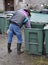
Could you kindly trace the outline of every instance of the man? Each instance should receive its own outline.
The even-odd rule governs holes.
[[[22,51],[21,50],[22,40],[21,27],[24,25],[29,28],[31,28],[31,27],[30,23],[29,18],[31,15],[30,16],[30,11],[26,9],[22,9],[24,10],[21,9],[19,10],[17,10],[10,19],[10,22],[8,35],[8,53],[12,52],[11,48],[11,44],[13,35],[14,33],[16,35],[18,40],[17,45],[17,53],[20,54],[24,52]]]

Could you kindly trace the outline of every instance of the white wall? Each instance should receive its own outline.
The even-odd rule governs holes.
[[[35,5],[35,4],[44,3],[48,3],[48,0],[25,0],[27,1]]]
[[[16,10],[20,8],[19,4],[19,0],[14,0],[14,10]]]
[[[31,6],[36,8],[37,6],[37,9],[43,9],[40,7],[42,6],[40,5],[44,3],[45,5],[45,3],[48,4],[48,0],[26,0],[26,5],[27,3],[31,5]]]
[[[40,4],[44,3],[48,4],[48,0],[23,0],[23,3],[19,3],[19,0],[14,0],[14,10],[19,9],[21,7],[22,8],[27,4],[29,4],[30,7],[30,5],[34,6],[39,5],[40,8]],[[0,11],[4,11],[5,9],[5,7],[4,0],[0,0]]]
[[[19,0],[14,0],[14,10],[22,8],[24,8],[26,4],[25,5],[25,0],[22,1],[24,2],[20,2]]]
[[[4,0],[0,0],[0,11],[4,11],[5,7],[4,9]]]

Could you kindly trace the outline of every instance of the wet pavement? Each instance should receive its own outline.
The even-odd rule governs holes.
[[[14,36],[13,38],[12,45],[11,49],[12,47],[12,53],[8,54],[7,51],[7,36],[5,35],[0,35],[0,65],[48,65],[48,58],[46,58],[46,57],[42,55],[43,56],[30,55],[29,55],[25,53],[21,54],[22,55],[17,55],[17,45],[16,47],[17,42],[17,38]],[[24,39],[23,40],[22,49],[24,49]],[[23,37],[24,38],[24,34]]]

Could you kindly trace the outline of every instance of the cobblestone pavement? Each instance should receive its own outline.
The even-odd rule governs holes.
[[[48,65],[48,58],[44,57],[46,56],[41,56],[29,55],[25,53],[21,54],[22,55],[17,55],[16,45],[17,41],[17,39],[14,35],[12,45],[11,49],[12,47],[12,53],[8,54],[7,51],[7,36],[5,35],[0,35],[0,65]],[[24,40],[23,38],[23,43],[22,47],[24,50]]]

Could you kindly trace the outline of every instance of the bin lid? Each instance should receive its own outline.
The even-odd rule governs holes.
[[[0,17],[6,17],[8,16],[4,14],[0,14]]]
[[[48,14],[39,13],[35,13],[31,12],[31,16],[30,21],[33,22],[37,22],[44,23],[48,23]]]
[[[0,14],[0,17],[7,18],[9,18],[13,15],[1,14]]]
[[[44,29],[48,29],[48,23],[45,27],[44,25]]]

